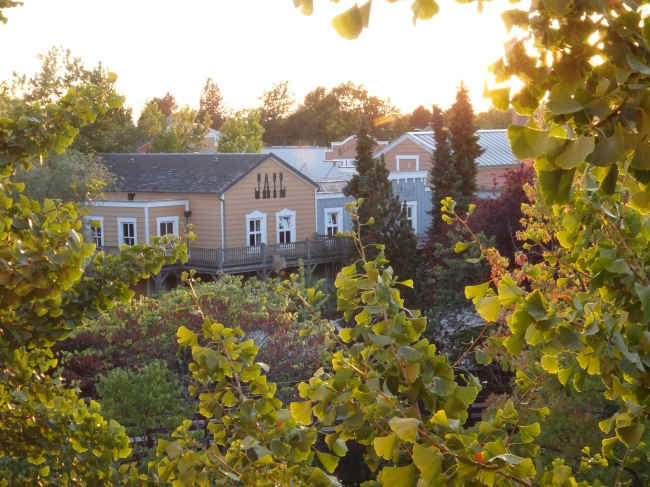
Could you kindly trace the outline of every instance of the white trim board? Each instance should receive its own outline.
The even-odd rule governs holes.
[[[415,172],[419,172],[420,160],[419,155],[396,155],[396,172],[408,172],[406,171],[400,171],[400,161],[405,160],[415,160]],[[409,171],[412,172],[414,171]]]
[[[122,224],[127,223],[133,223],[134,227],[134,236],[133,234],[134,241],[134,245],[137,245],[138,241],[138,231],[137,218],[117,217],[118,233],[118,247],[125,243],[124,242],[123,228]]]
[[[250,220],[261,219],[260,232],[261,230],[261,243],[267,244],[267,213],[263,213],[258,210],[256,210],[251,213],[245,215],[246,219],[246,246],[250,246],[249,238],[250,236]]]
[[[179,235],[178,231],[179,225],[179,216],[164,216],[162,217],[156,217],[156,228],[157,236],[160,237],[160,223],[165,222],[173,222],[173,235]]]
[[[165,200],[143,201],[126,200],[122,201],[96,201],[92,203],[92,206],[117,207],[142,208],[151,208],[173,206],[185,206],[186,210],[189,210],[189,199],[177,199],[175,200]]]
[[[279,225],[281,217],[290,217],[290,229],[289,227],[290,235],[290,242],[283,242],[286,243],[291,243],[296,242],[296,211],[285,208],[280,211],[275,213],[276,217],[276,243],[280,244],[280,234]]]

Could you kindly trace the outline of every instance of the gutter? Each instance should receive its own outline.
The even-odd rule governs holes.
[[[223,193],[220,193],[218,197],[221,203],[221,241],[222,249],[226,249],[226,236],[225,215],[225,204],[226,206],[224,195]]]

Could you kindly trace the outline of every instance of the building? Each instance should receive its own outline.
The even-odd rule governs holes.
[[[182,235],[190,222],[197,237],[191,244],[189,264],[165,269],[155,287],[160,287],[166,276],[190,268],[210,274],[220,271],[228,273],[254,272],[265,279],[277,266],[280,258],[286,266],[295,266],[301,257],[310,272],[318,264],[338,261],[344,253],[347,240],[317,236],[315,219],[317,183],[273,154],[195,154],[103,154],[102,158],[108,169],[118,177],[118,186],[105,193],[106,200],[93,203],[90,219],[99,221],[99,227],[90,229],[95,243],[105,251],[117,252],[119,246],[150,242],[152,237],[171,233]]]

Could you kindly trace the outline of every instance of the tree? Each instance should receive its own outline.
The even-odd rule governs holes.
[[[202,142],[209,129],[211,121],[209,115],[205,115],[202,123],[194,122],[197,118],[197,111],[186,105],[171,115],[171,124],[167,125],[165,117],[155,103],[151,102],[146,105],[138,125],[139,131],[143,137],[150,136],[151,143],[146,152],[151,153],[179,153],[196,152],[197,148],[202,149]]]
[[[431,123],[432,113],[429,109],[425,108],[423,105],[419,105],[412,113],[409,119],[410,126],[414,128],[421,129],[427,127]]]
[[[482,232],[487,236],[496,238],[493,245],[503,257],[508,258],[510,262],[514,262],[515,255],[522,250],[521,245],[525,242],[518,242],[517,235],[523,228],[521,222],[524,217],[522,210],[522,205],[531,203],[527,190],[527,185],[535,186],[535,170],[530,162],[524,162],[513,168],[508,168],[504,175],[494,178],[494,188],[500,187],[498,196],[477,201],[477,207],[470,220],[473,231],[477,233]]]
[[[479,138],[476,134],[476,128],[473,123],[474,115],[467,88],[462,82],[457,91],[455,103],[451,107],[449,127],[449,138],[453,161],[453,170],[457,173],[458,183],[455,199],[458,211],[467,211],[477,189],[476,177],[478,172],[476,160],[485,150],[478,145]]]
[[[219,130],[224,122],[228,117],[228,110],[223,100],[223,97],[217,84],[212,78],[208,78],[204,87],[201,93],[197,118],[197,120],[203,120],[207,114],[210,117],[211,123],[210,127],[216,130]]]
[[[460,185],[460,179],[458,174],[454,167],[454,160],[452,156],[448,131],[444,126],[443,111],[436,105],[434,105],[431,121],[435,146],[431,159],[430,181],[433,185],[432,192],[432,208],[431,212],[432,218],[431,235],[435,235],[441,232],[443,226],[441,218],[441,201],[448,196],[457,197],[457,193]]]
[[[80,234],[89,210],[74,202],[56,202],[48,198],[40,203],[23,195],[24,185],[11,181],[18,165],[28,171],[33,159],[47,156],[52,150],[62,154],[82,126],[92,123],[108,109],[120,107],[124,98],[110,90],[117,76],[109,72],[99,84],[69,89],[61,99],[44,107],[38,104],[22,107],[20,116],[14,112],[0,119],[0,178],[3,254],[0,266],[0,311],[0,375],[3,386],[0,390],[0,456],[11,462],[15,459],[29,460],[28,470],[19,470],[14,478],[3,479],[4,483],[15,485],[31,482],[63,484],[75,478],[84,483],[117,482],[135,472],[127,466],[118,470],[112,464],[130,454],[129,442],[122,427],[103,418],[97,403],[85,404],[72,388],[66,388],[56,371],[57,360],[53,358],[52,345],[68,336],[71,331],[84,325],[88,318],[110,308],[117,299],[127,299],[133,295],[129,285],[160,270],[163,264],[187,257],[177,237],[165,237],[148,246],[140,245],[126,249],[118,256],[94,255],[94,244],[84,242]]]
[[[152,362],[135,371],[131,369],[115,368],[99,379],[96,388],[103,415],[106,419],[116,421],[126,428],[126,433],[131,437],[139,437],[144,439],[143,457],[155,445],[155,438],[165,437],[164,433],[178,427],[190,414],[192,407],[184,405],[182,390],[176,377],[169,372],[165,364],[160,362]]]
[[[207,134],[211,124],[210,115],[206,113],[201,122],[197,122],[197,110],[190,108],[189,105],[184,105],[181,109],[173,113],[170,129],[176,137],[178,145],[183,149],[177,152],[194,152],[198,149],[202,150],[202,143],[204,138]]]
[[[295,98],[289,87],[289,81],[282,81],[284,82],[275,83],[269,91],[265,90],[259,100],[260,123],[264,129],[264,140],[267,145],[283,145],[287,138],[291,136],[289,132],[289,117],[295,104]]]
[[[18,116],[24,112],[28,106],[36,102],[43,106],[56,101],[66,93],[70,88],[79,89],[89,84],[98,84],[107,78],[108,71],[101,62],[91,69],[87,69],[81,58],[72,56],[71,50],[53,46],[48,52],[36,55],[41,62],[41,70],[30,78],[14,73],[12,78],[5,86],[7,96],[2,104],[5,108],[0,107],[0,111],[13,112]],[[91,123],[79,128],[80,132],[72,143],[70,147],[84,153],[117,152],[132,152],[135,148],[136,136],[131,109],[124,107],[114,107],[101,114]],[[115,83],[111,82],[111,89],[115,92]]]
[[[476,127],[481,130],[506,129],[512,122],[512,116],[513,110],[509,109],[504,112],[492,106],[486,111],[475,114],[474,123]]]
[[[217,152],[230,153],[259,153],[263,147],[262,137],[264,133],[264,129],[260,123],[260,113],[256,110],[241,110],[234,113],[223,125],[221,129],[221,134],[218,141]]]
[[[153,101],[147,101],[141,113],[137,126],[138,139],[145,142],[151,140],[155,137],[167,131],[168,124],[168,120],[158,107],[158,104]]]
[[[392,184],[388,177],[389,172],[383,159],[377,160],[373,158],[373,150],[376,145],[376,140],[369,135],[367,126],[363,126],[357,136],[357,156],[355,160],[357,171],[346,185],[343,191],[345,195],[363,199],[363,203],[359,208],[359,215],[363,222],[373,218],[375,223],[366,230],[366,241],[373,243],[386,245],[385,254],[391,261],[395,274],[404,279],[413,278],[417,238],[406,216],[406,207],[393,193]],[[375,251],[368,249],[368,256],[376,255]]]
[[[22,194],[42,204],[47,199],[53,200],[70,201],[81,198],[90,191],[97,182],[108,186],[115,181],[115,176],[101,163],[101,159],[97,156],[84,154],[74,150],[69,150],[61,154],[54,153],[44,157],[42,163],[38,161],[28,170],[18,167],[12,181],[25,184],[25,188]]]
[[[174,96],[168,92],[167,92],[165,96],[161,98],[155,97],[151,100],[158,105],[159,110],[163,113],[165,117],[170,117],[178,108],[178,106]]]

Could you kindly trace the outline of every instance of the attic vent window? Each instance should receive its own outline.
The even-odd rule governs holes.
[[[128,200],[130,201],[134,201],[135,199],[135,193],[128,193]]]
[[[213,161],[217,161],[220,159],[218,157],[214,157],[213,160]]]
[[[130,158],[130,161],[133,162],[134,162],[134,158]]]

